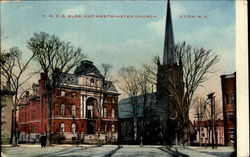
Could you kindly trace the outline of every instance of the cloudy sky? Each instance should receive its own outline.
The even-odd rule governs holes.
[[[26,47],[26,41],[31,37],[34,32],[45,32],[59,36],[63,40],[71,42],[75,47],[79,47],[88,55],[88,59],[93,61],[95,65],[99,66],[103,63],[110,63],[114,65],[114,73],[118,71],[122,66],[131,65],[140,67],[142,64],[151,62],[153,56],[159,55],[161,58],[163,54],[164,33],[167,2],[165,1],[73,1],[59,2],[53,1],[28,1],[24,2],[7,2],[1,3],[1,41],[2,49],[7,49],[13,46],[18,46],[25,54],[26,57],[32,54]],[[210,92],[215,91],[218,98],[221,100],[220,75],[227,74],[235,72],[235,1],[208,1],[188,1],[172,0],[171,4],[175,41],[176,43],[185,41],[195,47],[203,47],[207,49],[212,49],[221,59],[215,68],[216,72],[199,90],[197,94],[203,96]],[[134,17],[128,18],[68,18],[68,15],[131,15]],[[136,15],[151,15],[153,18],[135,18]],[[188,15],[195,16],[195,18],[188,18],[183,16]],[[201,19],[196,17],[201,15]],[[63,19],[62,15],[66,16]]]

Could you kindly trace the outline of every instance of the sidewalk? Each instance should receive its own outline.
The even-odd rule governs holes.
[[[232,147],[218,147],[217,149],[213,149],[210,147],[205,148],[203,147],[188,147],[184,148],[176,147],[172,147],[171,150],[176,152],[177,154],[180,153],[181,153],[179,156],[182,156],[181,154],[184,154],[189,156],[192,157],[230,157],[233,152],[234,152],[234,148]]]

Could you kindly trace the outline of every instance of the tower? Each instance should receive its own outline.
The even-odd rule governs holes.
[[[163,59],[163,65],[168,65],[177,63],[176,62],[176,61],[175,57],[173,53],[174,43],[174,36],[172,20],[171,13],[170,1],[168,0],[167,9],[166,17],[165,34],[164,48]]]
[[[162,125],[160,127],[162,131],[163,139],[165,140],[166,144],[172,144],[172,143],[175,138],[175,132],[177,132],[177,130],[173,130],[177,127],[173,126],[176,124],[177,120],[176,100],[171,93],[169,89],[177,84],[178,86],[183,84],[182,77],[182,66],[177,64],[177,63],[174,51],[174,36],[172,20],[171,13],[170,1],[168,0],[166,16],[165,35],[164,47],[163,56],[163,62],[162,64],[158,63],[157,80],[157,101],[156,110]],[[180,92],[178,93],[182,94],[183,88],[180,88]]]

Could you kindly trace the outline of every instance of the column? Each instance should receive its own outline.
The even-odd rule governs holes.
[[[101,116],[102,118],[103,116],[103,98],[101,98],[100,104]]]
[[[83,111],[82,113],[83,109],[83,100],[82,99],[83,95],[80,95],[80,114],[82,118],[83,116]]]
[[[83,110],[84,108],[83,113],[83,117],[86,118],[86,96],[84,94],[83,99]]]

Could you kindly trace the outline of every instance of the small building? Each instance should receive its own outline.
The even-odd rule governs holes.
[[[224,127],[225,140],[225,144],[228,145],[234,145],[236,141],[236,71],[235,73],[227,75],[221,75],[221,87],[222,91],[223,109]]]
[[[96,143],[99,139],[104,143],[110,143],[117,142],[118,134],[118,98],[119,94],[112,82],[106,81],[97,68],[93,64],[93,62],[84,60],[75,70],[73,74],[66,74],[63,81],[58,89],[56,89],[54,101],[54,105],[52,108],[52,139],[61,136],[67,141],[80,141],[86,143]],[[48,129],[48,106],[45,95],[46,94],[44,74],[42,74],[38,84],[33,84],[33,94],[27,92],[20,103],[19,114],[18,129],[20,133],[19,140],[24,142],[38,141],[39,137],[42,133],[47,133]]]
[[[196,131],[196,138],[194,142],[194,143],[198,144],[201,143],[203,145],[208,145],[212,144],[212,121],[210,120],[206,120],[208,121],[203,121],[197,122],[199,121],[194,121],[194,127]],[[224,145],[225,144],[224,139],[224,121],[219,119],[215,121],[215,140],[214,144],[220,145]],[[200,129],[200,133],[199,131]]]

